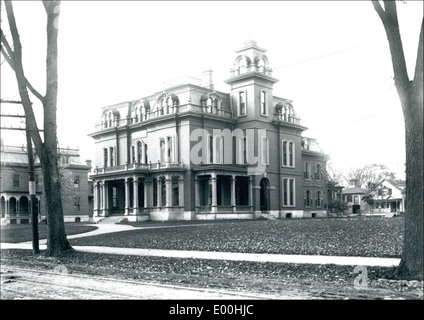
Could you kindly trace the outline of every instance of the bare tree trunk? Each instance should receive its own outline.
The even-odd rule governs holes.
[[[406,151],[406,183],[405,206],[405,228],[403,250],[400,264],[397,270],[397,275],[402,278],[423,279],[423,252],[424,248],[423,237],[423,154],[423,89],[423,20],[421,24],[414,78],[411,82],[408,76],[399,28],[395,1],[384,1],[384,10],[378,1],[371,1],[382,22],[387,35],[395,78],[395,83],[403,110],[405,129]]]
[[[57,65],[57,56],[58,52],[57,43],[58,29],[57,22],[59,15],[60,1],[43,1],[47,17],[47,47],[46,70],[46,93],[44,97],[33,88],[25,76],[22,59],[22,48],[13,10],[13,6],[10,1],[4,1],[13,41],[13,51],[2,31],[1,34],[2,52],[6,60],[15,72],[21,99],[26,117],[26,123],[42,166],[47,213],[48,234],[46,255],[58,256],[67,251],[73,250],[66,237],[64,222],[59,174],[57,159],[57,150],[58,146],[57,139],[56,114],[58,86]],[[44,111],[44,142],[41,138],[34,115],[28,89],[42,102]]]
[[[401,277],[419,279],[423,278],[423,215],[423,196],[424,192],[423,185],[423,157],[424,153],[423,142],[423,88],[418,86],[410,86],[410,89],[408,105],[411,110],[418,110],[411,116],[405,116],[406,163],[406,183],[405,206],[405,228],[403,249],[401,261],[396,273]]]

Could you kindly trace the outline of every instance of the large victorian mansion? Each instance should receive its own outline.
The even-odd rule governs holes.
[[[261,216],[278,218],[326,216],[327,189],[325,174],[327,157],[321,150],[314,139],[302,137],[302,132],[308,129],[301,125],[290,100],[273,95],[273,86],[278,80],[272,77],[272,71],[265,50],[259,47],[255,41],[247,41],[243,47],[237,50],[231,75],[225,82],[229,85],[229,92],[214,91],[211,69],[203,74],[210,79],[207,83],[199,83],[197,79],[171,84],[163,90],[137,100],[104,107],[95,131],[89,135],[95,140],[95,151],[94,172],[90,177],[94,182],[94,219],[113,215],[125,215],[131,221],[150,220],[246,219],[257,218]]]

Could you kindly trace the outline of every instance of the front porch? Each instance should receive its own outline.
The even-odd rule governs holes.
[[[228,217],[240,217],[239,213],[253,215],[252,189],[252,177],[245,175],[240,175],[228,173],[211,171],[199,173],[195,176],[194,184],[195,198],[195,212],[196,216],[202,215],[206,219],[213,217],[217,219]]]

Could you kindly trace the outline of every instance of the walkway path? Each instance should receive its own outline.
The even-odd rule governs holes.
[[[390,267],[399,265],[400,259],[394,258],[362,257],[334,256],[308,255],[263,254],[247,253],[222,252],[200,251],[174,250],[149,249],[133,248],[126,248],[91,246],[72,246],[76,251],[113,254],[128,255],[153,256],[180,258],[209,259],[216,260],[250,261],[263,262],[292,263],[313,264],[324,264],[374,266]],[[99,229],[85,233],[68,236],[68,239],[76,238],[108,233],[140,229],[179,227],[196,226],[194,225],[160,226],[142,227],[136,228],[128,225],[106,224],[98,224]],[[32,242],[14,243],[0,243],[0,249],[32,249]],[[46,240],[40,240],[40,250],[46,249]]]

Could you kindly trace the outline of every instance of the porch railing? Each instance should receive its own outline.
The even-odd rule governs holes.
[[[145,164],[131,163],[128,164],[109,167],[105,167],[99,168],[98,167],[94,168],[94,174],[100,174],[125,171],[139,169],[146,170],[146,171],[163,169],[170,168],[185,168],[184,164],[180,162],[156,162],[152,163],[150,162],[149,164]]]

